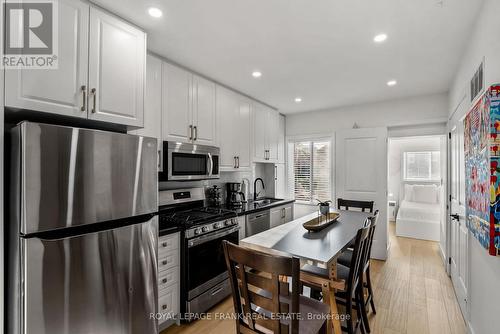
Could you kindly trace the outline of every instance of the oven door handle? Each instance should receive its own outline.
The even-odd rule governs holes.
[[[207,153],[207,160],[208,176],[212,176],[213,170],[213,161],[211,153]]]
[[[235,226],[225,231],[224,231],[213,233],[205,235],[195,238],[188,240],[188,248],[190,248],[209,241],[225,236],[238,231],[240,228],[239,226]]]

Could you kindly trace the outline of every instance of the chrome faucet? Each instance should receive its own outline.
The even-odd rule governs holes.
[[[265,187],[264,182],[262,178],[256,178],[254,182],[254,201],[257,200],[258,196],[260,193],[261,192],[257,192],[257,181],[259,181],[260,179],[262,186],[262,190],[265,190]]]

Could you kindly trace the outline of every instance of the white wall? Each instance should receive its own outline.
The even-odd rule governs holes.
[[[445,125],[448,114],[448,97],[446,93],[414,97],[383,102],[350,106],[333,109],[286,115],[286,130],[287,136],[310,134],[320,134],[331,133],[336,130],[352,128],[355,122],[359,127],[389,127],[389,136],[445,134],[446,130]]]
[[[500,82],[500,39],[498,35],[500,28],[500,21],[497,16],[500,11],[500,0],[485,0],[484,4],[474,30],[471,35],[460,66],[450,91],[449,113],[451,118],[449,124],[450,128],[460,119],[464,116],[465,111],[470,108],[461,108],[455,113],[456,108],[465,97],[464,102],[470,107],[470,99],[468,95],[469,82],[483,57],[485,61],[484,75],[486,87],[494,83]],[[500,299],[500,258],[490,256],[485,249],[481,247],[478,241],[469,234],[469,273],[468,304],[470,312],[468,321],[471,331],[476,334],[489,334],[498,333],[498,306]]]

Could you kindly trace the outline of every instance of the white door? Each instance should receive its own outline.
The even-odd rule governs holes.
[[[385,260],[387,256],[388,239],[387,220],[387,128],[367,128],[365,129],[355,129],[343,130],[336,132],[336,153],[335,157],[336,175],[336,197],[355,200],[370,200],[375,202],[375,209],[379,210],[379,220],[373,241],[372,258]]]
[[[193,137],[193,127],[191,107],[191,99],[192,95],[191,84],[192,74],[180,68],[164,62],[163,65],[163,75],[162,79],[163,91],[163,134],[164,140],[186,142],[191,142]]]
[[[450,176],[451,180],[450,193],[450,202],[449,241],[450,274],[460,307],[463,315],[467,314],[466,308],[467,302],[467,279],[468,261],[467,257],[468,249],[468,231],[465,220],[465,176],[464,141],[464,134],[463,121],[461,120],[451,129],[449,142],[450,148]]]
[[[270,211],[270,227],[272,228],[283,224],[284,223],[284,219],[283,208],[281,207],[277,207],[279,208],[272,208]]]
[[[142,127],[143,123],[144,103],[144,89],[146,61],[146,36],[144,32],[112,15],[91,6],[90,13],[89,74],[89,119],[93,119],[103,121],[126,125]]]
[[[237,122],[239,121],[237,117],[239,109],[239,100],[234,93],[224,88],[218,86],[216,89],[217,96],[216,100],[217,106],[217,132],[218,130],[217,138],[220,149],[220,166],[222,170],[234,170],[236,167],[236,152],[239,150],[238,145],[238,134],[236,130]]]
[[[253,152],[255,161],[264,161],[267,153],[266,152],[267,149],[266,144],[267,120],[268,116],[268,112],[266,107],[257,103],[253,103],[254,135],[254,145]]]
[[[22,69],[5,71],[5,106],[46,112],[69,116],[87,118],[86,95],[88,91],[88,44],[89,22],[89,4],[76,0],[59,1],[58,13],[58,39],[58,48],[59,52],[58,69],[52,70],[30,70]]]
[[[215,110],[216,106],[215,95],[215,83],[197,76],[193,76],[193,115],[194,135],[193,139],[197,144],[208,145],[215,145],[216,123],[216,114]]]
[[[251,164],[251,149],[250,145],[251,139],[251,107],[250,102],[246,99],[240,99],[239,106],[239,112],[237,115],[237,121],[235,125],[237,130],[236,136],[234,139],[238,145],[236,154],[237,158],[237,165],[238,169],[249,169]]]
[[[156,138],[158,142],[158,165],[159,171],[162,171],[162,124],[162,73],[162,60],[151,55],[147,55],[146,82],[144,120],[144,126],[140,129],[129,132],[133,134]]]

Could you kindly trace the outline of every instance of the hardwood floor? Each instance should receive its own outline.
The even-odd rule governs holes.
[[[407,238],[395,237],[395,224],[389,223],[391,246],[388,261],[372,261],[372,276],[377,314],[369,313],[372,334],[465,334],[466,327],[455,296],[451,281],[444,269],[439,253],[438,243]],[[198,320],[188,325],[172,326],[160,334],[192,334],[199,333],[206,334],[235,333],[235,324],[234,320],[215,319],[215,315],[229,313],[233,310],[232,301],[229,297],[210,311],[212,320]]]

